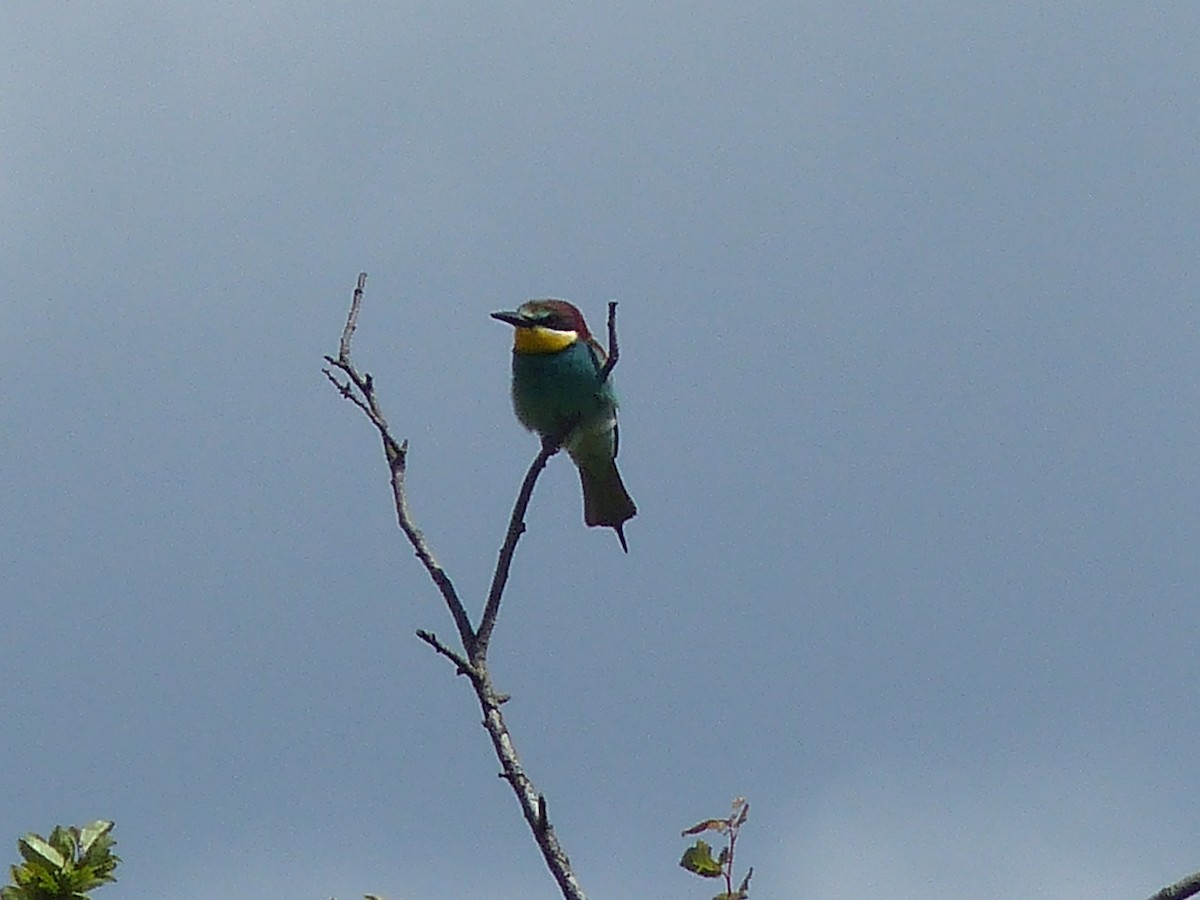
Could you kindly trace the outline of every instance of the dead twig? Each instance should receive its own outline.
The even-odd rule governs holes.
[[[1200,872],[1196,872],[1162,889],[1152,896],[1148,900],[1185,900],[1200,893]]]
[[[599,373],[599,378],[602,384],[608,379],[619,358],[619,349],[616,331],[616,315],[617,301],[608,301],[607,329],[608,333],[608,350],[606,360]]]

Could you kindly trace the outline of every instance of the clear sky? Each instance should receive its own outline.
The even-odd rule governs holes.
[[[747,795],[753,807],[739,850],[761,898],[1139,898],[1200,866],[1200,690],[1196,671],[1200,529],[1200,268],[1200,5],[1193,3],[401,3],[102,3],[62,0],[0,7],[0,351],[0,717],[0,863],[13,862],[20,833],[100,817],[116,819],[121,882],[97,896],[133,900],[247,898],[525,899],[557,895],[496,768],[470,690],[412,632],[453,633],[449,617],[396,529],[378,439],[321,377],[321,354],[334,351],[356,273],[371,274],[356,350],[399,434],[409,438],[412,509],[473,609],[479,609],[515,490],[537,443],[514,422],[507,400],[510,330],[487,316],[531,297],[567,297],[601,327],[607,299],[620,300],[623,475],[640,508],[623,555],[610,531],[583,527],[575,472],[558,458],[541,481],[492,648],[492,668],[517,742],[585,887],[594,898],[706,898],[716,891],[678,868],[681,829]]]

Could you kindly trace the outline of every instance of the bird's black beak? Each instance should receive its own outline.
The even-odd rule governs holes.
[[[516,312],[510,311],[498,311],[490,314],[491,317],[516,327],[531,327],[532,323]]]

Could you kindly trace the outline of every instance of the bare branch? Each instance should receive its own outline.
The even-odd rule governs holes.
[[[495,752],[502,766],[501,776],[510,784],[517,798],[524,817],[565,900],[587,900],[584,892],[572,870],[569,859],[559,843],[552,827],[546,817],[546,801],[526,775],[518,758],[500,709],[500,700],[494,690],[484,662],[481,672],[481,680],[475,684],[484,716],[484,725],[492,741]]]
[[[549,459],[559,451],[562,442],[546,440],[528,469],[512,511],[504,543],[501,548],[485,607],[470,655],[473,662],[478,663],[485,661],[492,632],[494,628],[503,592],[506,585],[517,544],[526,527],[524,519],[536,482]]]
[[[333,385],[336,387],[343,398],[353,403],[357,406],[370,418],[371,412],[369,408],[353,390],[349,381],[345,382],[340,382],[330,370],[326,368],[321,371]],[[329,356],[324,359],[332,361]]]
[[[349,312],[339,343],[339,361],[349,363],[351,341],[355,330],[363,298],[367,273],[361,272],[358,277]]]
[[[1148,900],[1185,900],[1200,893],[1200,872],[1196,872],[1171,885],[1167,886],[1152,896]]]
[[[556,439],[546,439],[526,475],[514,506],[478,632],[474,629],[450,579],[434,557],[422,532],[417,528],[408,507],[406,489],[407,441],[396,441],[380,408],[371,375],[359,372],[350,359],[351,342],[362,303],[366,274],[359,275],[351,306],[341,338],[338,358],[324,357],[331,367],[345,374],[344,382],[329,369],[322,370],[344,399],[350,400],[364,413],[380,435],[387,460],[398,523],[443,598],[453,618],[466,655],[446,646],[434,633],[419,629],[416,635],[439,654],[455,663],[458,673],[468,676],[483,712],[483,722],[502,767],[502,775],[511,786],[542,855],[565,900],[587,900],[547,819],[545,798],[537,792],[522,767],[499,707],[510,698],[494,689],[486,663],[487,650],[517,543],[525,528],[524,517],[537,480],[550,457],[557,453],[576,421]],[[610,305],[610,344],[615,354],[614,303]]]
[[[385,451],[388,456],[392,489],[398,523],[408,539],[419,559],[442,595],[453,618],[464,648],[470,648],[474,643],[474,633],[467,613],[450,578],[433,555],[423,533],[415,525],[408,506],[405,482],[406,473],[407,441],[403,442],[394,454],[387,449],[387,439],[385,439]]]
[[[559,452],[567,438],[578,425],[581,418],[575,416],[564,425],[558,434],[544,437],[541,449],[528,469],[512,511],[506,536],[500,552],[485,608],[476,636],[476,640],[471,657],[476,663],[485,659],[517,543],[526,529],[524,517],[538,478],[550,458]]]
[[[608,353],[607,358],[599,374],[600,383],[606,382],[619,358],[619,349],[616,330],[616,315],[617,301],[608,301],[608,310],[607,326],[608,334]]]
[[[474,633],[467,614],[450,578],[434,557],[422,532],[416,527],[408,507],[405,484],[408,441],[397,441],[381,411],[371,376],[359,372],[350,359],[351,342],[362,303],[366,273],[360,273],[349,312],[342,334],[337,358],[326,356],[326,361],[346,375],[348,382],[339,382],[332,372],[325,370],[326,377],[338,388],[340,394],[362,410],[380,435],[389,469],[394,502],[399,525],[442,596],[454,620],[464,647],[470,648],[474,641]]]
[[[466,675],[473,678],[478,674],[475,669],[468,660],[460,654],[442,643],[434,633],[420,629],[416,630],[416,636],[427,643],[437,652],[454,662],[460,675]]]

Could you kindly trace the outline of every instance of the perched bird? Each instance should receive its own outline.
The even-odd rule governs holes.
[[[636,514],[636,508],[621,479],[615,460],[618,450],[617,401],[609,378],[600,379],[607,354],[590,333],[581,312],[569,302],[553,299],[527,301],[515,311],[492,312],[492,317],[514,326],[512,401],[517,418],[525,427],[547,439],[560,439],[579,471],[584,503],[584,517],[587,525],[613,527],[625,552],[629,552],[622,525]]]

